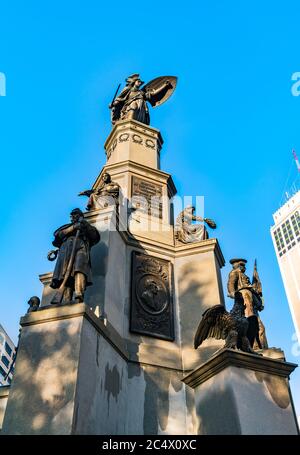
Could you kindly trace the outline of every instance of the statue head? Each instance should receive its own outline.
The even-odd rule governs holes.
[[[141,87],[140,86],[144,84],[144,81],[141,80],[138,73],[134,73],[126,79],[126,83],[128,87],[129,86],[134,89],[137,90]]]
[[[80,218],[84,217],[83,216],[83,212],[78,208],[76,208],[72,210],[70,214],[71,222],[74,223],[78,222]]]
[[[192,215],[194,215],[195,209],[195,207],[191,205],[189,205],[184,208],[184,209],[181,213],[183,216],[182,220],[187,219],[189,220]]]
[[[111,182],[111,178],[109,173],[105,172],[102,177],[103,182],[106,184],[110,183]]]
[[[246,265],[247,261],[246,259],[238,258],[234,258],[230,260],[230,262],[232,265],[234,270],[239,269],[240,269],[242,273],[244,273],[246,269],[245,263]]]
[[[148,291],[149,289],[153,294],[157,294],[159,290],[159,288],[154,280],[149,278],[145,281],[145,285]]]
[[[139,79],[138,79],[134,82],[133,87],[133,88],[137,90],[142,86],[144,82]]]
[[[184,210],[188,212],[193,214],[195,211],[195,207],[193,205],[190,205],[186,206]]]
[[[35,311],[37,310],[40,304],[40,298],[37,296],[33,296],[29,299],[28,303],[29,307],[28,312]]]

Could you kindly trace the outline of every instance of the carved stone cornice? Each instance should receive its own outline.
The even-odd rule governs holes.
[[[105,172],[116,174],[118,173],[122,174],[127,171],[135,172],[139,175],[144,175],[154,177],[162,182],[167,182],[169,195],[170,198],[174,196],[177,192],[175,185],[172,178],[171,174],[145,165],[140,164],[133,161],[127,160],[112,164],[106,164],[103,168],[101,172],[96,179],[92,187],[93,190],[98,187],[102,178],[102,176]]]
[[[231,367],[236,367],[256,371],[288,378],[297,366],[296,364],[291,363],[267,357],[260,356],[230,349],[221,349],[206,362],[186,376],[181,380],[186,384],[193,388],[195,388],[216,375],[226,368]]]
[[[180,348],[172,344],[172,349],[163,348],[161,345],[144,345],[140,347],[137,343],[124,339],[113,327],[110,323],[99,318],[95,315],[84,302],[79,304],[69,304],[45,306],[34,312],[28,313],[20,319],[20,324],[22,327],[79,317],[85,318],[97,331],[119,354],[122,358],[129,362],[161,367],[178,371],[183,373],[180,352]]]
[[[209,251],[214,250],[220,267],[223,267],[225,264],[225,260],[220,247],[218,240],[215,238],[210,238],[210,239],[199,241],[201,242],[196,242],[188,244],[179,245],[177,244],[174,248],[175,252],[175,256],[178,257],[195,254],[202,253]]]
[[[135,134],[137,136],[140,134],[147,137],[149,141],[155,139],[153,140],[157,140],[158,153],[162,147],[163,141],[161,134],[159,130],[142,123],[135,120],[122,120],[124,121],[119,121],[115,124],[106,141],[104,145],[105,150],[108,157],[114,148],[114,143],[116,140],[116,135],[120,134],[119,140],[124,141],[129,140],[129,133],[127,138],[125,131],[128,131],[132,134],[134,143],[138,141],[138,138],[134,138]],[[151,146],[150,142],[148,146]],[[124,136],[122,139],[122,135]]]

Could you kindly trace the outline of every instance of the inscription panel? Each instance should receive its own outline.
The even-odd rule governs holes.
[[[162,219],[162,186],[134,176],[132,178],[132,197],[134,197],[134,204],[143,212],[148,214]]]
[[[130,331],[172,341],[174,340],[173,303],[171,288],[171,265],[168,261],[133,251],[132,256],[132,278],[131,301]]]

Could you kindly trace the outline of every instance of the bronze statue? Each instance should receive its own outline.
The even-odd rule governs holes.
[[[259,315],[257,315],[258,321],[258,337],[255,339],[254,344],[253,346],[254,350],[261,349],[268,349],[268,343],[266,335],[266,330],[264,325]]]
[[[48,252],[48,259],[53,260],[57,259],[50,286],[54,289],[58,290],[50,303],[58,303],[72,301],[73,292],[75,291],[75,302],[83,302],[86,286],[92,285],[91,276],[90,248],[100,241],[100,235],[96,228],[90,225],[84,218],[82,211],[77,208],[70,213],[71,223],[62,226],[55,231],[53,245],[59,249]]]
[[[258,337],[255,339],[254,344],[254,349],[268,349],[268,342],[267,340],[265,327],[257,311],[258,327]],[[257,262],[255,258],[253,275],[252,279],[252,283],[256,291],[259,295],[262,301],[262,305],[260,310],[258,311],[262,311],[264,308],[263,296],[262,291],[262,286],[259,275],[257,269]]]
[[[119,96],[115,96],[109,107],[111,110],[111,120],[113,125],[119,120],[132,119],[148,125],[150,124],[150,117],[147,102],[149,102],[154,108],[167,100],[176,88],[177,78],[173,76],[165,76],[156,78],[147,84],[143,86],[144,82],[140,79],[139,74],[133,74],[126,79],[126,85]]]
[[[249,277],[245,273],[247,260],[239,258],[229,260],[233,267],[232,271],[229,274],[227,287],[228,289],[228,297],[233,299],[244,307],[244,311],[249,323],[248,336],[251,346],[253,346],[256,339],[258,347],[262,348],[259,338],[259,334],[258,311],[263,311],[262,289],[260,280],[258,275],[255,260],[253,279],[251,284]]]
[[[264,326],[259,324],[258,311],[262,311],[263,307],[262,292],[261,282],[257,270],[256,260],[255,262],[252,283],[249,278],[244,274],[246,259],[233,259],[229,262],[233,265],[233,270],[230,272],[228,282],[228,296],[234,299],[234,304],[231,311],[228,313],[223,305],[215,305],[204,312],[195,335],[194,342],[195,349],[202,344],[205,339],[212,337],[219,339],[225,339],[225,348],[238,349],[251,353],[256,353],[253,349],[255,343],[255,349],[263,349],[267,348],[267,342],[264,331]],[[261,333],[259,331],[260,327]]]
[[[212,220],[207,218],[203,218],[195,215],[195,207],[190,205],[186,207],[183,211],[181,211],[176,220],[175,229],[175,238],[179,241],[183,243],[191,243],[203,240],[208,239],[208,232],[203,224],[194,224],[191,222],[196,221],[205,222],[210,228],[215,229],[217,224]]]
[[[29,300],[28,303],[29,307],[27,313],[33,312],[38,310],[38,309],[40,305],[40,298],[36,296],[32,296]]]
[[[203,314],[194,338],[194,348],[197,349],[202,344],[204,340],[212,337],[218,339],[224,339],[225,343],[224,348],[237,349],[250,353],[255,353],[250,344],[248,336],[247,336],[249,325],[247,318],[245,319],[243,305],[239,302],[236,301],[231,311],[227,313],[225,306],[221,305],[216,305],[206,310]]]
[[[118,183],[112,181],[109,173],[105,172],[102,177],[102,182],[99,187],[95,189],[87,190],[83,191],[78,194],[80,196],[85,196],[89,197],[86,209],[89,211],[99,208],[105,208],[111,205],[118,204],[119,195],[120,191],[120,187]]]

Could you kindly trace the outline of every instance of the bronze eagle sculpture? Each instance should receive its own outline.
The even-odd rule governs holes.
[[[256,337],[257,329],[257,318],[246,318],[243,313],[244,313],[243,304],[235,303],[231,311],[229,313],[224,306],[220,304],[207,309],[203,314],[194,338],[194,348],[197,349],[202,344],[205,339],[209,338],[224,339],[225,343],[224,348],[237,349],[250,353],[256,353],[252,348],[253,342]]]

